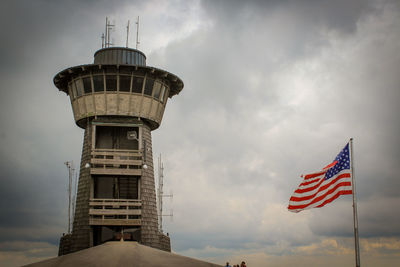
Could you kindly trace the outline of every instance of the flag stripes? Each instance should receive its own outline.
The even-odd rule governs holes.
[[[336,157],[334,161],[322,169],[322,171],[305,175],[302,182],[294,192],[289,201],[289,205],[288,207],[289,211],[297,212],[308,209],[322,207],[336,199],[340,196],[352,194],[352,187],[349,143],[343,149]]]
[[[317,207],[322,207],[327,204],[331,202],[337,198],[341,195],[352,194],[351,177],[349,170],[345,170],[337,175],[336,177],[333,177],[327,180],[324,179],[325,175],[325,172],[321,173],[312,183],[306,184],[302,183],[292,196],[290,199],[288,209],[291,211],[296,212]],[[303,179],[307,180],[307,176]]]
[[[352,185],[350,163],[348,144],[339,154],[332,163],[323,168],[323,170],[315,173],[305,175],[302,182],[294,192],[289,201],[288,209],[293,212],[297,212],[308,209],[322,207],[338,198],[341,195],[352,194]]]

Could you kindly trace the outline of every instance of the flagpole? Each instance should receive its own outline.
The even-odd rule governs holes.
[[[352,186],[353,204],[353,208],[354,228],[355,248],[356,266],[356,267],[360,267],[360,259],[359,244],[358,223],[357,207],[356,196],[356,189],[354,173],[353,154],[353,138],[350,138],[350,160],[351,168]]]

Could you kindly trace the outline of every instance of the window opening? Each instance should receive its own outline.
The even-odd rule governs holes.
[[[94,90],[96,92],[100,92],[104,91],[104,84],[103,75],[95,75],[97,76],[93,76]]]
[[[134,241],[141,242],[141,232],[140,228],[134,228],[130,226],[130,228],[119,226],[93,226],[93,245],[96,246],[104,243],[108,241],[118,241],[121,239],[122,233],[122,228],[123,230],[123,239],[126,241]]]
[[[75,80],[75,81],[77,92],[77,97],[79,97],[83,95],[83,84],[82,79],[79,79]]]
[[[120,75],[119,78],[119,90],[125,92],[129,92],[130,90],[130,88],[131,76]]]
[[[85,77],[87,78],[83,78],[83,82],[84,92],[85,94],[89,94],[93,92],[92,91],[91,81],[90,77]]]
[[[152,92],[154,83],[154,79],[148,78],[146,78],[146,82],[144,90],[144,94],[150,96],[152,95]]]
[[[115,75],[106,75],[106,90],[109,91],[117,91],[117,76]]]
[[[161,88],[161,83],[156,81],[154,84],[154,98],[157,98],[155,99],[159,100]]]
[[[98,68],[94,68],[93,70],[92,68],[92,74],[98,74],[102,75],[103,74],[103,70]]]
[[[138,191],[139,189],[138,184],[139,176],[99,176],[95,175],[94,178],[94,197],[102,199],[138,199]]]
[[[97,126],[96,129],[96,138],[95,147],[101,149],[122,149],[137,150],[139,149],[138,144],[138,140],[134,138],[129,138],[134,135],[133,132],[135,132],[138,137],[138,127],[123,127],[101,126]]]
[[[142,92],[143,81],[143,77],[133,77],[132,90],[133,93],[136,93],[141,94]]]
[[[107,66],[106,70],[105,68],[106,73],[117,73],[117,69],[116,66],[114,66],[110,65],[112,66]],[[113,58],[116,58],[116,56],[114,53],[115,57]]]
[[[128,67],[126,67],[120,66],[119,73],[124,74],[129,74],[130,76],[131,72],[131,69]]]

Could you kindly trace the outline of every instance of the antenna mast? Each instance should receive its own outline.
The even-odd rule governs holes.
[[[107,48],[113,45],[112,44],[110,41],[111,32],[110,31],[115,25],[110,23],[110,22],[106,16],[105,34],[104,39],[105,40],[104,43],[104,48]]]
[[[139,39],[139,15],[137,18],[136,26],[137,24],[137,28],[136,43],[136,49],[138,49],[138,45],[140,44]]]
[[[130,21],[128,19],[127,30],[126,44],[126,48],[128,48],[128,44],[129,32]]]
[[[107,32],[108,18],[106,17],[105,32],[103,35],[104,35],[104,48],[106,48],[107,36]]]
[[[161,161],[161,153],[158,159],[158,178],[159,182],[158,187],[158,207],[159,225],[159,230],[162,234],[162,208],[163,186],[163,165]]]
[[[71,212],[72,200],[71,202],[72,196],[72,181],[74,174],[75,168],[74,170],[73,161],[68,161],[64,163],[67,166],[69,174],[68,193],[68,234],[72,233],[71,232]]]
[[[158,208],[159,226],[159,230],[162,234],[163,231],[162,226],[162,217],[164,216],[168,216],[172,217],[173,215],[171,211],[171,214],[165,215],[163,213],[163,197],[171,197],[172,199],[173,195],[172,194],[166,195],[164,195],[163,190],[163,181],[164,177],[163,172],[164,169],[163,164],[161,160],[161,153],[158,159],[158,188],[157,192],[158,202]]]
[[[115,26],[115,24],[116,23],[112,24],[111,23],[107,16],[106,18],[105,27],[105,32],[101,34],[102,44],[102,49],[111,47],[113,45],[111,37],[111,30],[113,30]],[[139,38],[139,15],[135,24],[137,25],[136,40],[136,49],[138,49],[139,43],[140,45]],[[130,21],[129,19],[126,28],[126,48],[128,48],[129,44],[129,37],[130,25]]]

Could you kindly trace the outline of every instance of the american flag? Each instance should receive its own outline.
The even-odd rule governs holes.
[[[292,195],[289,202],[288,210],[294,212],[299,212],[303,210],[322,207],[331,202],[342,195],[352,194],[351,168],[350,159],[349,142],[338,155],[333,162],[318,172],[310,174],[304,175],[304,178],[302,182]]]

